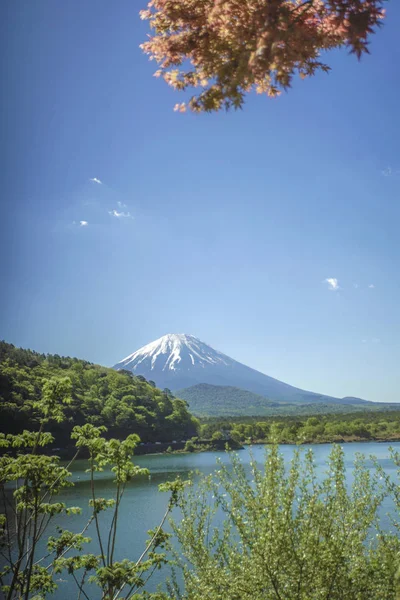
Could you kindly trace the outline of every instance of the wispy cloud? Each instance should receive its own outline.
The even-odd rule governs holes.
[[[123,203],[120,201],[118,201],[117,204],[119,208],[127,208],[127,205]]]
[[[385,177],[395,176],[400,175],[400,169],[394,169],[394,168],[390,166],[386,166],[381,172],[381,174]]]
[[[365,344],[379,344],[381,343],[381,339],[377,337],[372,337],[370,338],[362,339],[362,343]]]
[[[80,220],[82,221],[74,221],[73,220],[72,225],[81,227],[85,227],[88,226],[88,221],[84,220]]]
[[[124,212],[122,211],[120,212],[115,209],[111,211],[109,211],[109,213],[110,215],[117,218],[133,218],[130,212]]]
[[[363,290],[364,288],[364,284],[361,285],[357,283],[353,283],[353,288],[355,289],[359,289],[361,287]],[[366,286],[366,287],[370,289],[374,289],[375,287],[376,286],[372,283],[371,283]]]
[[[95,177],[94,178],[90,178],[90,181],[95,183],[98,184],[102,185],[102,181],[99,179]]]
[[[327,283],[329,289],[333,291],[336,291],[340,289],[339,285],[338,280],[337,278],[326,278],[325,281],[325,283]]]

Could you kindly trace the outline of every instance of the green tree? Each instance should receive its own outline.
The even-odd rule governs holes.
[[[394,530],[383,532],[379,526],[378,509],[389,492],[399,501],[398,483],[381,473],[386,489],[377,475],[372,475],[363,458],[358,456],[355,464],[354,479],[351,489],[347,489],[343,450],[337,446],[333,447],[328,463],[328,473],[322,481],[318,477],[312,451],[303,456],[296,450],[289,470],[284,468],[284,460],[275,445],[267,453],[263,469],[252,460],[250,477],[237,457],[233,456],[231,465],[220,464],[215,474],[203,478],[199,485],[192,484],[188,493],[179,495],[180,514],[173,523],[173,529],[179,543],[174,556],[181,570],[185,588],[183,596],[172,584],[169,591],[174,597],[195,600],[293,600],[394,600],[399,597],[399,576],[400,539]],[[223,513],[223,525],[215,527],[215,517]],[[210,506],[210,494],[215,500]]]
[[[77,584],[78,598],[88,598],[87,585],[96,584],[100,591],[95,595],[103,600],[115,600],[119,598],[160,598],[160,595],[141,593],[151,574],[167,560],[165,553],[158,551],[166,546],[168,535],[161,530],[167,516],[177,499],[177,493],[183,484],[179,481],[162,485],[163,490],[171,493],[163,519],[157,528],[150,532],[150,538],[141,555],[133,559],[115,560],[119,511],[126,484],[134,477],[149,472],[134,465],[131,458],[139,439],[134,433],[124,440],[104,439],[105,427],[96,427],[90,424],[75,427],[72,434],[77,449],[75,455],[67,467],[61,465],[58,457],[42,454],[43,450],[54,441],[53,435],[44,429],[52,422],[61,423],[64,419],[64,408],[70,404],[71,381],[67,378],[45,382],[41,399],[34,403],[39,419],[38,431],[25,431],[20,434],[0,434],[0,447],[7,453],[0,457],[0,495],[4,511],[0,518],[0,553],[2,560],[0,571],[0,590],[6,600],[42,600],[57,588],[56,574],[67,571]],[[47,553],[40,553],[48,526],[56,515],[73,515],[80,511],[80,507],[68,507],[57,499],[58,492],[71,485],[69,468],[82,447],[88,452],[91,490],[91,515],[83,529],[79,533],[59,528],[58,534],[47,539]],[[108,466],[114,474],[115,493],[113,498],[105,499],[96,495],[96,473]],[[94,528],[98,554],[83,554],[82,549],[90,539],[86,534]],[[107,509],[112,510],[111,524],[106,535],[100,533],[101,512]],[[9,491],[10,484],[14,490],[11,497]]]
[[[4,342],[0,342],[0,431],[7,433],[18,433],[39,423],[35,402],[41,397],[42,381],[46,379],[68,377],[71,383],[71,402],[65,409],[65,419],[61,428],[52,422],[49,430],[55,438],[55,445],[64,447],[70,443],[70,435],[74,426],[87,423],[108,428],[108,435],[122,438],[132,433],[140,434],[142,441],[171,441],[178,437],[187,439],[197,433],[198,421],[192,417],[185,402],[174,398],[169,390],[162,392],[143,378],[133,376],[131,372],[122,370],[117,372],[80,359],[48,355],[47,357],[31,351],[17,348]]]
[[[230,438],[235,444],[240,445],[242,441],[242,437],[239,432],[235,430],[231,430],[230,434]]]
[[[184,447],[184,451],[187,452],[194,452],[196,448],[194,442],[191,440],[187,440]]]

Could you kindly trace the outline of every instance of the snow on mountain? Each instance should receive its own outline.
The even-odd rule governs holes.
[[[136,375],[143,375],[146,379],[154,381],[158,387],[177,390],[203,383],[222,386],[233,386],[259,394],[275,401],[310,403],[310,402],[341,403],[340,399],[305,391],[286,384],[240,363],[211,347],[192,335],[182,334],[168,334],[144,346],[117,363],[114,367],[117,370],[123,369],[132,371]],[[355,399],[355,403],[364,401]]]
[[[157,372],[160,371],[173,371],[189,369],[194,366],[203,368],[208,365],[229,365],[230,358],[216,351],[192,335],[182,334],[168,334],[141,348],[118,363],[114,368],[131,370],[138,374],[145,369]]]

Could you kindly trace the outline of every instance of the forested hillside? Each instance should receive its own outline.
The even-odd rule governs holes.
[[[54,378],[66,378],[70,381],[71,391],[71,401],[65,410],[67,419],[62,425],[52,425],[51,431],[55,436],[57,445],[63,445],[67,443],[73,426],[82,424],[86,422],[107,427],[109,434],[116,437],[125,436],[130,433],[137,433],[143,441],[170,441],[174,439],[186,439],[197,434],[198,422],[188,411],[186,402],[173,397],[169,390],[160,391],[152,382],[148,382],[141,376],[135,377],[132,373],[99,366],[80,359],[50,355],[39,354],[30,350],[20,349],[1,340],[0,345],[0,431],[14,433],[35,427],[36,417],[34,403],[40,398],[44,382]]]
[[[274,402],[270,401],[266,398],[252,392],[231,386],[220,386],[203,383],[177,391],[177,395],[187,401],[192,412],[198,416],[203,417],[207,416],[246,415],[267,415],[274,414],[274,409],[282,406],[282,403]]]
[[[176,394],[188,402],[189,410],[195,415],[202,418],[207,417],[246,416],[302,415],[325,413],[343,413],[376,409],[376,404],[370,403],[351,405],[348,401],[346,404],[317,402],[307,404],[272,401],[265,397],[250,391],[231,386],[222,386],[203,383],[177,391]]]
[[[281,443],[310,443],[360,441],[400,441],[400,408],[396,410],[375,412],[369,411],[345,414],[323,414],[306,417],[296,416],[279,416],[266,418],[260,417],[243,417],[213,418],[203,419],[200,432],[203,437],[210,438],[217,432],[223,431],[239,442],[248,441],[259,441],[266,442],[277,441]]]

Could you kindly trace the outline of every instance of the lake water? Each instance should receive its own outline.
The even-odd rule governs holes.
[[[229,456],[222,452],[207,452],[197,454],[151,455],[137,457],[134,463],[148,468],[151,474],[149,478],[143,477],[133,480],[127,487],[120,511],[118,538],[118,558],[136,559],[140,556],[147,538],[147,530],[154,528],[159,523],[166,508],[168,496],[158,491],[158,484],[173,479],[179,475],[185,480],[191,471],[198,470],[203,474],[211,473],[216,467],[216,459],[220,458],[224,463],[229,463]],[[81,506],[84,512],[79,516],[65,517],[57,524],[74,531],[82,529],[90,514],[88,503],[90,493],[88,475],[85,471],[88,462],[79,459],[72,469],[75,486],[66,490],[61,499],[69,506]],[[395,474],[395,468],[389,457],[390,445],[400,451],[400,443],[353,443],[343,445],[349,483],[352,478],[353,463],[356,453],[375,456],[386,471]],[[108,472],[98,473],[96,484],[96,495],[100,497],[111,498],[113,494],[112,474]],[[318,469],[322,476],[326,468],[326,461],[331,449],[331,444],[303,446],[304,450],[309,447],[313,448]],[[59,581],[59,591],[53,596],[56,600],[76,597],[75,589],[70,581]],[[264,446],[252,446],[251,451],[258,462],[262,463],[265,452]],[[288,463],[291,459],[294,446],[281,446],[280,450]],[[244,465],[250,463],[250,449],[246,448],[238,453]],[[102,526],[106,529],[108,516],[104,512],[101,516]],[[153,584],[159,582],[165,577],[163,573],[158,572]],[[93,592],[89,597],[97,598]],[[391,507],[386,505],[384,512]],[[90,585],[94,592],[96,586]],[[96,547],[91,549],[96,553]]]

